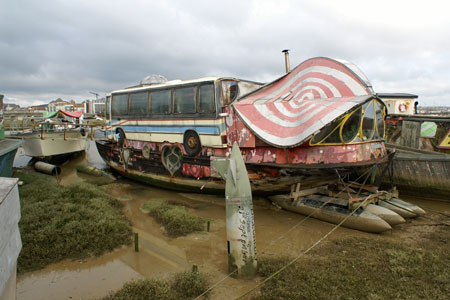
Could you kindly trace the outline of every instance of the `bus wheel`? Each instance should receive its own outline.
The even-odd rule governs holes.
[[[125,139],[125,135],[124,131],[120,128],[118,130],[117,128],[118,140],[118,144],[121,148],[123,146]]]
[[[186,152],[189,156],[194,156],[198,154],[200,152],[201,148],[201,144],[200,139],[198,135],[195,131],[188,131],[184,134],[183,145]]]

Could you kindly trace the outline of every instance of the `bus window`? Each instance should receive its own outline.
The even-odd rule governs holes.
[[[128,113],[128,94],[121,94],[117,95],[113,95],[112,98],[112,103],[111,107],[112,111],[112,115],[116,116],[117,115],[127,115]]]
[[[148,98],[148,96],[147,92],[142,92],[140,93],[134,93],[130,94],[130,114],[146,114],[147,110]]]
[[[228,105],[229,104],[235,100],[238,94],[238,86],[237,82],[233,81],[223,81],[222,84],[222,91],[223,103],[224,105]]]
[[[106,120],[110,120],[111,119],[110,117],[111,101],[110,103],[111,99],[111,97],[112,96],[108,95],[106,97],[105,105],[106,103],[105,114],[105,118]]]
[[[154,114],[165,114],[170,113],[171,107],[171,90],[161,90],[159,91],[155,91],[150,93],[151,104],[150,107],[150,112]]]
[[[207,85],[202,85],[199,89],[199,99],[198,112],[201,113],[214,113],[215,111],[214,90],[214,86],[213,84],[209,84]]]
[[[184,88],[179,88],[175,89],[174,94],[174,113],[194,113],[196,112],[195,101],[195,91],[194,87],[188,87]]]

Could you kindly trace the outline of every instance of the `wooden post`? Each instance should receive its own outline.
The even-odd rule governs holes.
[[[138,233],[135,233],[134,236],[134,240],[135,252],[139,252],[139,246],[138,237]]]

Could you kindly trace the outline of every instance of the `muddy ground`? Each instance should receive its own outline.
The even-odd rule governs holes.
[[[196,264],[202,273],[206,273],[212,284],[222,281],[212,291],[212,299],[233,299],[254,286],[260,279],[248,280],[239,280],[229,277],[223,280],[227,275],[227,256],[224,200],[222,196],[173,192],[142,185],[125,179],[120,179],[110,187],[109,192],[124,204],[123,211],[132,223],[133,230],[139,234],[139,252],[134,252],[134,246],[124,247],[106,255],[81,261],[65,261],[35,272],[19,275],[17,289],[17,300],[38,299],[96,299],[122,287],[125,282],[141,277],[164,277],[175,272],[186,270]],[[335,225],[313,219],[304,220],[304,216],[278,209],[263,198],[254,198],[256,234],[258,255],[265,256],[287,255],[295,257],[330,231]],[[419,205],[427,211],[427,217],[409,221],[405,224],[395,227],[392,231],[381,234],[371,234],[339,227],[328,239],[341,239],[351,236],[407,242],[421,239],[423,235],[437,228],[436,221],[450,222],[450,202],[429,201],[420,199],[408,198],[406,200]],[[153,198],[161,198],[187,205],[192,213],[198,216],[212,220],[209,233],[205,231],[174,239],[166,236],[162,227],[140,209],[143,204]],[[78,157],[62,167],[61,184],[65,185],[82,180],[93,180],[90,176],[77,174],[75,166],[86,161],[99,165],[97,157],[88,151],[87,156]]]

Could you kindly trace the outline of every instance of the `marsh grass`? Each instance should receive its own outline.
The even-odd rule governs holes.
[[[450,231],[447,226],[430,235],[416,245],[404,244],[400,241],[389,241],[379,238],[360,238],[354,237],[331,241],[301,258],[294,264],[269,281],[256,292],[252,299],[256,300],[277,299],[447,299],[450,294],[450,257],[449,253],[450,245]],[[261,257],[258,262],[259,275],[266,277],[278,270],[292,259],[288,257]]]
[[[19,177],[24,183],[20,190],[21,211],[22,216],[19,224],[23,246],[18,261],[18,269],[21,273],[42,268],[49,264],[66,259],[80,259],[93,255],[97,256],[123,245],[131,244],[131,229],[128,221],[121,212],[122,204],[116,200],[109,197],[105,191],[98,187],[88,183],[78,183],[65,187],[59,185],[53,177],[27,170],[28,171],[17,171],[14,176]]]
[[[127,283],[118,291],[109,295],[101,300],[146,300],[150,299],[167,300],[181,300],[194,299],[208,289],[208,284],[205,275],[197,271],[184,271],[186,272],[177,273],[167,280],[149,279],[143,279]],[[207,293],[202,299],[206,299],[209,297]]]
[[[205,220],[189,213],[189,211],[184,207],[169,204],[166,200],[160,199],[152,199],[144,204],[142,208],[148,212],[150,216],[154,217],[157,221],[163,225],[168,235],[174,237],[184,236],[190,233],[198,231],[202,231],[205,223]]]

